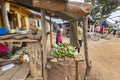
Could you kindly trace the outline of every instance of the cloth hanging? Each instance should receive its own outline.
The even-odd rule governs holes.
[[[8,48],[9,47],[5,45],[0,43],[0,53],[1,53],[5,52],[9,50]]]

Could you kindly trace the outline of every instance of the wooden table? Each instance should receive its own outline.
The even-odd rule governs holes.
[[[13,67],[5,71],[0,70],[0,80],[25,80],[25,79],[27,76],[29,72],[29,67],[28,63],[22,63],[24,64],[16,65]]]

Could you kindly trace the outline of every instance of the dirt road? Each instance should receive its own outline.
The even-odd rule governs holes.
[[[96,80],[120,80],[120,39],[116,38],[112,38],[111,40],[101,40],[98,42],[89,42],[89,54],[90,58],[92,61],[92,69],[91,74],[95,76],[96,76]]]
[[[89,56],[92,61],[92,66],[91,75],[90,73],[91,79],[89,80],[120,80],[120,39],[118,38],[112,38],[111,40],[107,40],[101,39],[101,40],[96,42],[94,41],[88,41],[89,52]],[[73,62],[67,62],[63,63],[57,64],[52,64],[52,69],[48,71],[48,77],[49,79],[47,80],[74,80],[75,71],[75,67]],[[83,80],[83,77],[80,77],[84,75],[80,73],[84,73],[85,69],[84,71],[85,66],[84,64],[82,65],[81,66],[82,62],[79,67],[80,67],[80,69],[79,74],[80,72],[79,80]],[[82,52],[81,50],[82,55],[84,55],[84,51],[82,46]],[[65,79],[68,77],[70,77],[69,79]],[[54,35],[53,37],[55,37]],[[49,44],[49,41],[48,42]]]

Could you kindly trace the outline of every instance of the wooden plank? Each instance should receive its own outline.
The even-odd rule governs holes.
[[[10,80],[11,78],[11,77],[15,76],[13,75],[17,73],[16,72],[20,69],[21,65],[15,65],[14,67],[10,69],[5,71],[0,77],[0,80]]]
[[[0,76],[4,74],[5,72],[1,70],[0,71]]]
[[[0,35],[0,40],[7,40],[11,39],[16,40],[28,39],[33,40],[40,40],[42,36],[41,32],[38,32],[40,33],[36,35],[30,34],[12,34]]]
[[[41,78],[27,78],[24,80],[43,80],[42,76]]]
[[[25,80],[25,79],[29,72],[29,64],[27,63],[23,63],[20,69],[18,69],[20,70],[16,72],[16,74],[9,80]]]
[[[9,39],[7,40],[0,40],[1,44],[3,42],[37,42],[38,40],[27,39],[17,40],[13,39]]]

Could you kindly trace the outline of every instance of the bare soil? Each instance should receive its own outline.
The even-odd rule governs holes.
[[[111,40],[106,40],[102,39],[98,41],[88,41],[89,56],[91,61],[92,61],[92,69],[90,75],[89,80],[120,80],[120,38],[115,38],[113,36]],[[71,61],[67,62],[53,63],[52,64],[51,70],[50,68],[48,71],[48,80],[75,80],[75,63]],[[83,80],[84,79],[85,67],[85,61],[83,62],[79,62],[79,80]],[[48,52],[50,49],[50,40],[48,35]],[[53,34],[53,43],[55,43],[55,33],[51,33]],[[84,54],[84,49],[82,46],[81,53],[83,56]],[[68,38],[64,37],[63,37],[65,42],[69,40]]]

